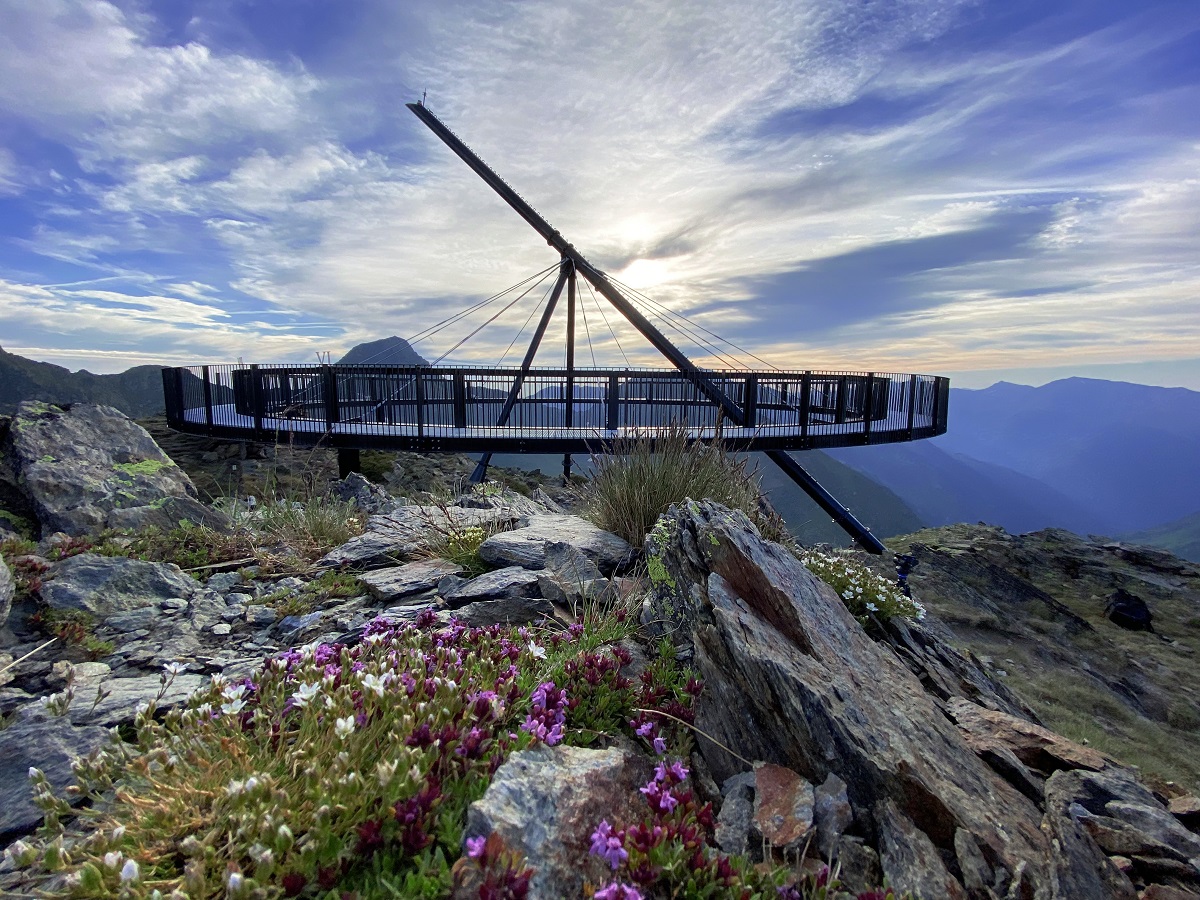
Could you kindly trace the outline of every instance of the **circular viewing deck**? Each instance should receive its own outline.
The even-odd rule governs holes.
[[[531,369],[523,376],[520,368],[402,367],[371,365],[207,365],[163,369],[168,424],[175,430],[230,439],[358,449],[548,453],[582,453],[601,450],[620,437],[643,434],[673,423],[683,424],[695,440],[710,441],[716,437],[738,450],[798,450],[907,441],[942,434],[946,429],[948,379],[937,376],[881,373],[641,369]],[[704,379],[737,405],[743,424],[722,423],[718,407],[699,384]]]

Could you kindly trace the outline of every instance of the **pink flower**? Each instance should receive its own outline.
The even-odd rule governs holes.
[[[643,896],[635,887],[618,882],[614,883],[596,892],[594,895],[595,900],[643,900]]]
[[[483,855],[486,842],[486,838],[482,836],[470,837],[465,840],[467,856],[472,859],[478,859]]]
[[[605,858],[609,863],[614,871],[628,858],[628,853],[623,846],[623,833],[613,831],[607,820],[603,820],[591,836],[590,853]]]

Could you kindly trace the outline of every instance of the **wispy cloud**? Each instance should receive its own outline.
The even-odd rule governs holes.
[[[368,3],[350,14],[298,7],[286,32],[234,4],[193,3],[189,18],[93,0],[12,0],[0,40],[0,119],[17,138],[0,155],[0,192],[23,213],[0,252],[0,321],[19,345],[146,353],[302,358],[387,333],[409,334],[554,262],[548,248],[400,105],[429,89],[429,105],[600,267],[780,365],[936,369],[1185,358],[1200,341],[1197,262],[1200,76],[1194,63],[1200,13],[1171,2],[1115,12],[1081,2],[1041,11],[938,0],[849,5],[831,0],[680,2]],[[462,350],[494,361],[529,314],[525,306]],[[589,328],[608,360],[621,355],[589,298]],[[644,343],[611,316],[626,353],[649,363]],[[102,290],[49,287],[95,277],[117,278]],[[702,360],[707,352],[686,334],[671,331]],[[673,321],[647,308],[666,330]]]

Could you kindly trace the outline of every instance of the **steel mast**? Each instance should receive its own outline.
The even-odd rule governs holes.
[[[666,358],[718,407],[723,415],[739,426],[745,425],[746,418],[740,406],[704,373],[611,284],[605,275],[590,262],[431,112],[421,103],[408,103],[407,107],[532,227],[600,293]],[[857,542],[870,553],[883,554],[886,548],[856,517],[784,450],[763,451]],[[527,357],[531,358],[542,335],[538,333]]]

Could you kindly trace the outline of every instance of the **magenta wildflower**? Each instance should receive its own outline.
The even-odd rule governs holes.
[[[666,752],[666,745],[664,739],[660,736],[656,735],[653,740],[653,748],[656,754],[661,755]]]
[[[483,855],[486,843],[486,837],[480,836],[476,837],[470,837],[465,840],[467,856],[472,859],[478,859]]]
[[[643,900],[643,895],[638,891],[636,887],[619,882],[615,882],[594,893],[595,900]]]
[[[628,854],[623,845],[623,832],[614,832],[607,820],[603,820],[591,836],[590,854],[602,857],[608,861],[614,871],[628,858]]]

